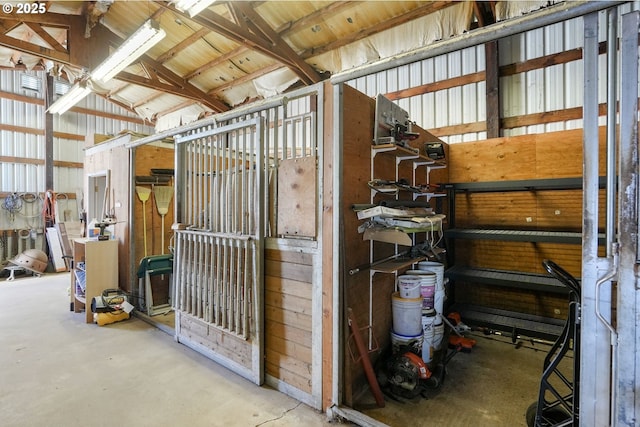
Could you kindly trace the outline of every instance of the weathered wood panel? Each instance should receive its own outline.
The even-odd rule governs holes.
[[[312,285],[314,270],[312,254],[291,250],[283,250],[267,249],[265,254],[265,369],[267,374],[306,393],[312,393],[311,371],[313,359]]]
[[[286,235],[312,237],[316,237],[316,193],[310,190],[316,188],[316,157],[311,157],[298,158],[281,160],[278,169],[278,233]]]
[[[265,259],[265,267],[266,275],[308,283],[312,282],[313,267],[309,265],[281,262],[268,259]]]
[[[198,344],[248,369],[252,369],[251,342],[240,338],[211,326],[204,322],[187,314],[182,313],[180,316],[180,325],[181,335]]]
[[[265,369],[267,374],[279,379],[285,383],[307,393],[312,393],[311,367],[309,364],[305,364],[294,358],[283,355],[276,352],[266,351]]]

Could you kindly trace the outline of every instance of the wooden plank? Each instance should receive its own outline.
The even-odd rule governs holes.
[[[287,355],[301,361],[308,363],[312,363],[312,352],[311,348],[298,343],[281,339],[272,335],[267,335],[265,338],[265,346],[271,349],[278,351],[279,353]]]
[[[233,361],[246,368],[251,368],[252,364],[251,349],[251,343],[214,327],[199,319],[185,313],[181,313],[180,318],[181,334],[193,341],[215,352],[221,356]]]
[[[500,100],[499,69],[498,50],[498,41],[494,40],[485,44],[486,72],[486,118],[487,138],[496,138],[500,136],[500,111],[501,113]]]
[[[322,392],[322,408],[329,408],[333,401],[332,391],[333,387],[333,375],[328,375],[329,372],[333,372],[333,353],[334,339],[339,339],[333,335],[333,317],[339,314],[334,311],[341,309],[334,304],[334,267],[334,240],[333,231],[334,227],[333,216],[334,172],[333,153],[336,148],[334,144],[333,109],[333,87],[328,83],[324,84],[324,104],[325,117],[323,121],[324,131],[323,151],[322,155],[323,161],[323,183],[322,188],[323,194],[322,219],[322,267],[321,271],[322,303],[322,382],[321,386]]]
[[[572,274],[580,276],[581,254],[579,245],[544,243],[512,242],[504,242],[484,240],[457,241],[456,248],[456,256],[463,264],[476,267],[501,270],[529,272],[546,274],[542,266],[542,260],[547,259],[552,259]]]
[[[298,375],[283,367],[270,362],[270,360],[266,360],[265,367],[266,373],[304,392],[308,393],[312,393],[311,377]],[[283,361],[278,360],[278,364]]]
[[[18,163],[23,164],[44,165],[45,161],[44,159],[39,159],[27,158],[11,156],[0,156],[0,162],[5,163]],[[84,163],[77,162],[59,161],[54,160],[53,165],[57,167],[76,168],[81,169],[84,167]]]
[[[311,348],[312,346],[312,335],[311,330],[298,327],[300,325],[289,325],[271,320],[265,321],[265,327],[266,335],[272,335],[281,339],[301,344]]]
[[[472,73],[422,85],[398,91],[386,93],[383,95],[391,100],[397,100],[411,97],[462,86],[475,83],[481,82],[485,80],[485,71],[479,71],[481,72]]]
[[[312,265],[313,263],[314,254],[293,250],[265,249],[265,259],[268,260],[278,261],[296,264]]]
[[[306,379],[305,383],[309,386],[311,385],[311,364],[273,350],[269,350],[265,353],[265,357],[267,364],[271,365],[271,371],[276,372],[282,369],[286,370],[298,376]]]
[[[268,260],[265,260],[265,275],[277,277],[309,283],[313,282],[313,267],[308,265],[294,264]]]
[[[313,326],[312,323],[312,317],[309,315],[291,311],[283,310],[279,308],[271,306],[265,306],[265,320],[271,321],[289,325],[295,325],[301,329],[307,330],[311,330]]]
[[[454,144],[450,144],[449,171],[450,182],[473,182],[528,179],[535,177],[535,144],[516,143],[520,140],[514,140],[514,138],[499,138],[477,142]]]
[[[292,312],[303,314],[312,315],[312,307],[311,300],[277,292],[265,291],[265,305]]]
[[[573,130],[509,137],[498,138],[482,141],[450,145],[449,175],[451,182],[472,182],[569,177],[581,176],[582,170],[582,130]],[[600,130],[601,140],[601,149],[604,150],[604,140],[605,130],[603,126]],[[604,160],[601,160],[600,170],[604,174]]]
[[[487,285],[465,283],[459,281],[456,285],[456,298],[457,302],[462,303],[478,305],[494,308],[559,319],[566,319],[568,309],[567,298],[556,294],[536,292],[537,291],[511,289],[502,287],[494,287]]]
[[[583,133],[581,129],[558,132],[551,132],[537,135],[535,140],[536,150],[536,177],[543,178],[557,178],[582,176],[583,159],[582,148]],[[599,175],[604,176],[606,172],[606,127],[603,126],[599,128]]]
[[[265,276],[265,290],[273,292],[277,292],[311,300],[312,294],[312,284],[310,283],[292,280],[271,276]]]
[[[281,160],[278,169],[278,208],[277,229],[280,234],[304,237],[316,237],[316,192],[312,190],[316,189],[316,157],[311,157],[298,158]]]

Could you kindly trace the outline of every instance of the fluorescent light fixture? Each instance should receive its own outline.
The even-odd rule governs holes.
[[[57,113],[61,115],[75,105],[84,98],[91,92],[91,88],[87,86],[86,82],[78,82],[64,95],[56,100],[46,111],[52,114]]]
[[[91,72],[91,78],[95,81],[107,82],[117,74],[128,66],[166,36],[166,32],[159,27],[158,23],[150,19],[148,20],[133,34],[110,56]]]
[[[217,0],[178,0],[174,2],[177,9],[183,12],[187,12],[191,17],[193,17],[212,4]]]

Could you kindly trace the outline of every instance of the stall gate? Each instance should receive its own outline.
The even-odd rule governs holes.
[[[174,301],[176,316],[176,340],[258,384],[264,383],[318,409],[322,406],[323,331],[322,246],[321,240],[323,207],[322,196],[322,127],[317,125],[323,113],[323,84],[294,91],[262,103],[211,117],[183,131],[176,131],[175,216],[180,226],[175,228]]]
[[[177,138],[176,157],[176,184],[179,221],[182,225],[175,235],[175,266],[174,277],[176,320],[176,339],[257,384],[262,384],[264,379],[262,321],[263,293],[264,211],[265,184],[268,171],[264,153],[264,121],[260,117],[226,126],[201,129]]]

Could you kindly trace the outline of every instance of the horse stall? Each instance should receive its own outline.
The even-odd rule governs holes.
[[[322,280],[321,224],[322,210],[322,147],[318,123],[322,120],[322,86],[313,86],[253,106],[200,121],[175,136],[176,158],[175,178],[176,205],[174,277],[176,321],[175,330],[177,340],[257,384],[266,383],[316,408],[321,409],[322,383],[322,327]]]
[[[119,242],[118,254],[119,268],[118,275],[120,288],[137,296],[137,270],[141,259],[148,255],[156,255],[169,252],[167,246],[171,239],[171,225],[173,221],[173,207],[171,203],[164,218],[160,215],[153,197],[158,186],[171,186],[174,178],[152,177],[152,169],[172,169],[174,164],[174,153],[173,144],[160,141],[133,148],[127,146],[139,138],[129,132],[103,142],[88,147],[85,151],[84,174],[84,208],[87,213],[87,223],[95,220],[115,223],[107,228]],[[141,186],[148,189],[149,198],[143,205],[136,191],[136,186]],[[168,287],[164,286],[164,298],[168,298]],[[164,248],[160,247],[162,241],[167,243]]]

